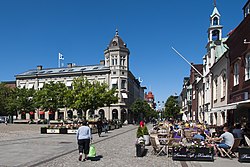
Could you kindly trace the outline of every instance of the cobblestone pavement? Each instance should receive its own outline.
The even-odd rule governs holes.
[[[40,129],[41,125],[7,125],[7,126],[0,124],[0,166],[31,166],[66,167],[72,166],[105,167],[107,166],[112,167],[135,167],[139,166],[152,167],[208,167],[214,166],[241,167],[250,166],[246,163],[239,163],[236,158],[232,160],[219,158],[216,157],[214,162],[183,161],[172,161],[171,157],[167,158],[167,156],[159,156],[157,157],[151,153],[152,149],[151,146],[146,146],[147,154],[143,157],[135,157],[135,143],[137,126],[132,125],[124,126],[122,128],[111,131],[107,134],[103,133],[101,138],[94,134],[93,136],[94,140],[94,144],[96,148],[97,156],[95,159],[82,162],[78,161],[78,153],[75,135],[70,135],[40,134]]]

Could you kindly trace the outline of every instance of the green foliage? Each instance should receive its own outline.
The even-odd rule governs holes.
[[[71,108],[79,110],[87,111],[89,109],[95,110],[99,108],[99,107],[108,106],[111,104],[119,102],[118,101],[118,97],[114,95],[115,93],[115,89],[110,90],[107,84],[94,81],[93,83],[89,82],[86,78],[80,77],[74,79],[73,84],[74,89],[72,91],[73,102],[71,106]]]
[[[179,114],[180,110],[180,107],[178,106],[178,102],[175,96],[170,96],[167,100],[165,104],[165,111],[163,112],[163,116],[166,117],[171,117],[175,119],[176,119],[178,114]]]
[[[149,133],[147,127],[148,126],[142,126],[144,127],[139,126],[137,130],[137,138],[142,137],[144,136],[142,135],[149,135]]]
[[[142,137],[143,137],[144,134],[143,131],[142,127],[139,126],[137,130],[137,138]]]
[[[131,106],[130,108],[132,112],[133,112],[135,116],[138,120],[139,121],[144,119],[142,118],[146,118],[147,119],[151,117],[156,117],[157,115],[156,111],[151,108],[149,104],[145,101],[140,99],[137,99]]]
[[[59,82],[55,83],[53,82],[49,82],[51,83],[46,83],[42,89],[36,92],[35,96],[34,94],[34,99],[36,102],[36,107],[39,108],[40,108],[46,111],[57,111],[59,107],[60,108],[65,107],[67,103],[67,96],[64,96],[69,94],[68,90],[65,84]]]
[[[146,125],[144,125],[143,130],[143,134],[145,135],[149,135],[148,129]]]
[[[12,91],[11,88],[7,87],[6,84],[0,83],[0,115],[8,115],[8,101],[9,101],[8,99],[11,94]]]

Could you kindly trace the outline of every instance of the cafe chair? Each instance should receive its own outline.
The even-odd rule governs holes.
[[[249,148],[250,146],[250,140],[245,134],[244,136],[245,140],[248,146]]]
[[[235,138],[234,141],[234,143],[232,147],[228,149],[219,148],[223,151],[221,152],[224,152],[227,157],[231,159],[234,157],[236,158],[237,156],[235,152],[235,150],[236,152],[240,144],[241,140],[240,138]]]
[[[164,153],[164,147],[165,149],[164,145],[160,145],[156,143],[156,138],[154,137],[150,137],[151,146],[153,147],[152,153],[157,155],[158,156],[162,153]]]

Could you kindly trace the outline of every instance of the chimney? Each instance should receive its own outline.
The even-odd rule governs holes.
[[[100,63],[100,65],[105,65],[105,60],[101,60]]]
[[[37,65],[37,70],[42,70],[42,65]]]
[[[72,68],[73,66],[73,64],[72,63],[68,63],[67,66],[68,68]]]

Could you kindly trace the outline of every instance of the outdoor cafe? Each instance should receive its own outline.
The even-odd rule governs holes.
[[[214,161],[214,156],[218,154],[223,157],[231,159],[237,157],[235,151],[240,150],[240,139],[234,137],[234,142],[233,146],[228,149],[222,149],[217,146],[221,141],[215,140],[218,135],[213,128],[209,129],[205,125],[201,124],[191,123],[181,123],[183,122],[176,123],[172,123],[167,121],[165,122],[160,122],[153,127],[150,131],[150,140],[152,148],[152,153],[158,156],[163,155],[169,157],[171,156],[173,160],[184,161]],[[240,162],[240,156],[239,159]]]

